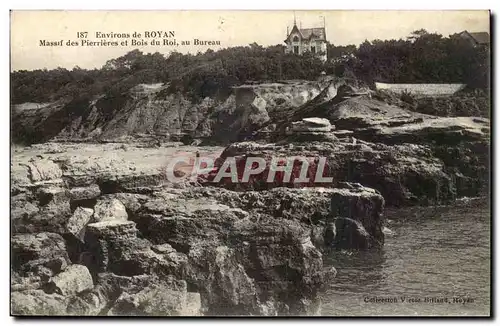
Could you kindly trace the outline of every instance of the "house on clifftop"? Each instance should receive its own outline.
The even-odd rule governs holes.
[[[326,31],[325,27],[317,28],[298,28],[295,22],[289,34],[287,30],[287,37],[284,41],[286,45],[285,53],[292,53],[298,55],[302,55],[306,53],[311,53],[317,56],[324,62],[327,61],[327,50]]]

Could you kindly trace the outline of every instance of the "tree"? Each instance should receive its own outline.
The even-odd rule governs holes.
[[[444,37],[421,29],[413,32],[406,39],[365,41],[357,47],[353,45],[339,46],[332,44],[327,45],[329,61],[324,63],[310,53],[300,56],[285,53],[283,44],[264,47],[256,43],[213,51],[209,50],[195,54],[184,54],[173,51],[166,57],[158,52],[145,54],[139,50],[133,50],[120,57],[108,60],[100,69],[87,70],[76,66],[71,70],[60,68],[50,70],[42,69],[30,71],[23,70],[11,72],[11,97],[13,103],[54,101],[62,98],[91,97],[107,92],[122,93],[139,83],[171,83],[170,91],[183,92],[198,100],[206,96],[217,96],[217,94],[226,94],[232,85],[241,84],[251,81],[272,81],[288,79],[305,79],[314,80],[324,71],[370,84],[376,81],[396,83],[465,83],[474,88],[489,89],[489,47],[475,47],[459,36]]]

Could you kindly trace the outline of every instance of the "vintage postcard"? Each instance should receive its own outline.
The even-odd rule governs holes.
[[[47,11],[10,11],[11,237],[11,316],[283,316],[366,317],[389,316],[491,316],[490,104],[490,11],[480,11]]]

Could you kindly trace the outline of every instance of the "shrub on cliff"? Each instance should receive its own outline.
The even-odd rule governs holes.
[[[373,96],[373,98],[383,101],[389,104],[394,105],[416,112],[439,116],[471,116],[490,117],[490,97],[487,92],[479,89],[471,90],[469,89],[450,96],[436,97],[430,97],[420,96],[406,92],[399,95],[395,93],[381,90],[377,90]]]
[[[430,33],[424,30],[414,31],[406,40],[375,40],[371,42],[367,41],[363,42],[348,60],[343,63],[343,69],[350,72],[360,79],[371,84],[375,81],[394,83],[464,83],[473,88],[489,89],[489,73],[490,69],[489,56],[489,47],[485,46],[474,47],[466,40],[457,35],[453,35],[449,37],[444,37],[440,34]]]

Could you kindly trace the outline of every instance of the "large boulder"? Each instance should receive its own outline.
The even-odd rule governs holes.
[[[69,200],[66,189],[60,186],[46,185],[34,187],[27,192],[21,193],[12,197],[11,207],[12,211],[11,217],[12,223],[11,225],[13,233],[34,233],[45,232],[64,233],[66,224],[71,215],[71,209]]]
[[[278,314],[291,315],[312,315],[318,313],[320,302],[318,295],[327,275],[323,269],[323,262],[321,253],[311,242],[309,230],[299,223],[294,221],[281,221],[271,218],[262,219],[257,223],[240,223],[239,233],[231,236],[229,240],[236,244],[244,267],[250,277],[255,280],[256,287],[260,302],[265,304],[271,301],[275,307]]]
[[[29,290],[31,291],[13,292],[11,294],[11,314],[15,316],[58,316],[65,315],[67,304],[67,298],[59,294],[54,293],[49,295],[42,290]]]
[[[28,197],[26,193],[21,193],[16,195],[11,196],[11,212],[10,216],[12,224],[11,225],[12,232],[15,233],[26,231],[34,231],[34,228],[27,227],[25,222],[34,220],[40,210],[36,202],[32,199]]]
[[[381,247],[384,242],[384,235],[382,231],[384,225],[381,217],[385,202],[380,193],[370,188],[364,187],[358,184],[345,184],[347,188],[339,189],[333,193],[331,199],[331,216],[338,220],[335,222],[337,237],[342,236],[346,238],[347,242],[343,241],[339,243],[336,239],[334,247],[341,248],[365,248],[374,246]],[[354,230],[357,232],[345,231],[344,233],[344,229]],[[358,239],[362,242],[358,244]],[[353,223],[348,222],[353,221]]]
[[[161,198],[151,200],[144,204],[143,208],[137,215],[137,222],[143,234],[155,244],[169,243],[181,252],[188,252],[191,246],[199,241],[212,240],[210,241],[215,242],[227,236],[235,220],[247,216],[244,211],[238,208],[231,208],[215,200],[199,199],[185,199],[181,197],[169,200]]]
[[[185,291],[173,290],[168,286],[161,284],[153,284],[136,293],[131,294],[124,292],[118,297],[108,312],[109,316],[196,316],[200,315],[201,305],[200,297],[199,293],[194,293]]]
[[[335,231],[333,241],[333,246],[340,249],[368,249],[375,246],[380,247],[380,243],[373,239],[360,222],[349,218],[337,218],[335,221]]]
[[[124,241],[135,240],[137,231],[135,223],[131,221],[115,220],[106,221],[88,224],[87,227],[84,240],[87,245],[88,250],[83,257],[86,266],[88,266],[92,273],[105,272],[109,266],[109,253],[113,247],[113,243],[120,241]]]
[[[37,275],[40,273],[50,273],[46,276],[50,277],[62,271],[71,263],[68,256],[64,239],[59,234],[49,233],[38,233],[34,234],[16,234],[11,237],[11,248],[12,258],[11,267],[23,275]]]
[[[62,170],[57,164],[50,160],[40,159],[42,160],[34,160],[28,164],[28,175],[29,179],[33,182],[38,182],[49,181],[62,178]]]
[[[118,298],[123,293],[135,293],[153,284],[158,284],[158,278],[154,275],[125,276],[121,276],[110,273],[101,273],[96,275],[96,285],[90,290],[82,292],[69,298],[66,313],[67,315],[90,316],[103,315],[107,313],[110,307]],[[179,287],[171,287],[173,289],[178,289]]]
[[[120,201],[125,207],[127,212],[134,214],[140,209],[142,205],[150,196],[134,193],[112,193],[114,194],[109,194],[101,196],[102,199],[107,199],[111,200],[116,199]]]
[[[100,196],[101,192],[99,186],[95,184],[85,187],[75,187],[71,189],[70,190],[70,199],[73,201],[88,200],[96,198]]]
[[[317,118],[314,117],[310,118],[305,118],[300,121],[292,122],[292,132],[328,132],[332,130],[332,126],[329,120],[324,118]]]
[[[75,264],[69,266],[62,272],[53,277],[46,287],[46,292],[51,293],[57,293],[66,296],[70,296],[93,288],[93,281],[89,271],[86,266]]]
[[[114,199],[108,199],[98,200],[94,207],[94,211],[93,222],[98,222],[110,220],[121,220],[126,221],[128,218],[128,214],[125,207],[120,200],[112,198]]]
[[[68,233],[72,234],[75,238],[81,240],[79,241],[84,241],[85,227],[90,221],[94,213],[94,209],[82,207],[77,207],[72,216],[68,221],[66,227]]]
[[[247,273],[244,267],[239,260],[235,250],[226,246],[215,246],[200,242],[192,247],[188,255],[189,263],[186,273],[186,280],[196,291],[200,292],[203,306],[207,308],[207,313],[211,315],[247,315],[258,314],[259,308],[259,299],[254,281]]]
[[[125,238],[129,238],[136,237],[137,230],[133,221],[127,221],[115,219],[110,220],[88,224],[87,227],[88,228],[86,236],[92,239],[108,239]]]
[[[173,247],[166,243],[154,245],[149,241],[145,239],[137,237],[137,230],[133,221],[127,221],[111,220],[109,221],[89,224],[87,230],[85,240],[89,252],[88,253],[90,260],[89,265],[94,274],[105,272],[110,272],[116,275],[129,276],[148,274],[153,274],[159,276],[176,275],[180,277],[184,274],[186,267],[187,259],[185,255],[176,251]]]

